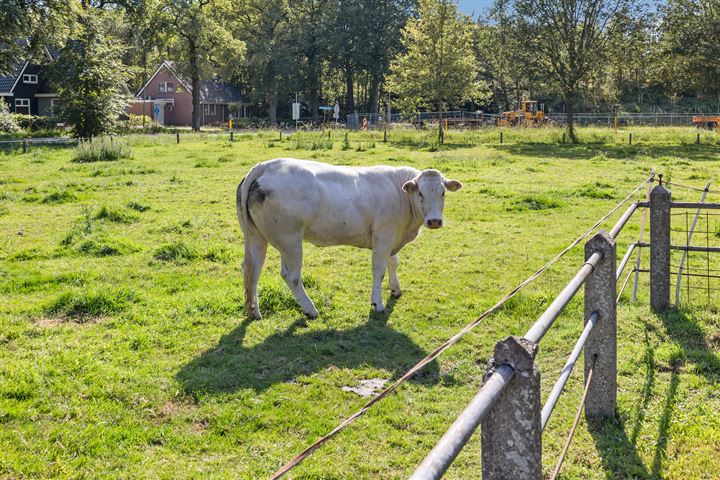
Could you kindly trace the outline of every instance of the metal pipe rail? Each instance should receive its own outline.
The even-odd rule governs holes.
[[[671,202],[670,204],[671,208],[690,209],[709,209],[713,210],[720,209],[720,203],[712,203],[690,202]],[[650,202],[638,202],[638,207],[650,207]]]
[[[672,250],[687,251],[711,253],[716,253],[720,252],[720,247],[706,247],[698,246],[676,245],[670,245],[668,249]],[[650,247],[651,243],[639,243],[635,244],[639,247]]]
[[[614,240],[630,218],[639,206],[639,202],[633,202],[628,208],[625,212],[608,233]]]
[[[590,317],[572,351],[560,375],[546,401],[541,413],[541,429],[544,430],[562,392],[572,372],[582,350],[590,333],[599,319],[598,313],[594,312]]]
[[[468,406],[460,415],[418,467],[409,480],[433,480],[440,479],[452,463],[490,410],[498,400],[508,385],[514,373],[513,368],[509,365],[500,365],[491,377],[487,380]]]
[[[543,337],[563,310],[571,300],[597,265],[603,256],[600,252],[595,252],[585,263],[576,275],[558,295],[548,308],[528,331],[523,337],[535,343],[539,343]]]
[[[616,280],[619,280],[622,274],[630,259],[631,255],[636,247],[636,243],[631,243],[628,249],[616,271]]]

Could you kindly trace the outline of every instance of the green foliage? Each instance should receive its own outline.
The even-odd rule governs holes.
[[[79,140],[74,150],[73,162],[80,163],[115,161],[125,158],[130,158],[132,154],[130,148],[121,140],[115,140],[110,137],[99,137],[99,138],[87,140]]]
[[[138,217],[135,215],[122,209],[114,208],[103,205],[98,211],[95,215],[95,218],[101,220],[107,220],[111,222],[127,224],[132,223],[138,220]]]
[[[482,101],[487,96],[487,87],[478,80],[477,62],[472,48],[474,25],[469,18],[458,13],[456,3],[451,0],[420,0],[417,18],[410,19],[402,31],[402,41],[405,51],[394,60],[391,67],[393,73],[388,80],[389,88],[404,100],[406,109],[423,105],[443,111],[448,105],[453,105],[467,101]]]
[[[67,40],[57,59],[52,65],[54,82],[60,98],[59,108],[60,116],[73,127],[73,136],[81,138],[90,138],[111,132],[116,128],[120,114],[124,113],[127,102],[122,90],[125,84],[127,68],[122,64],[121,57],[124,48],[117,44],[104,29],[103,15],[97,12],[84,12],[79,14],[78,29],[71,39]]]

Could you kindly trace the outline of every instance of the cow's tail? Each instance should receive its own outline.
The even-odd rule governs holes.
[[[248,203],[250,188],[260,175],[258,166],[256,166],[246,175],[237,187],[236,196],[236,206],[238,219],[245,238],[254,233],[260,234],[250,215]]]

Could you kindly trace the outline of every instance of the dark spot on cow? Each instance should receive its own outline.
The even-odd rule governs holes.
[[[248,203],[255,203],[262,204],[270,194],[270,190],[263,189],[257,180],[254,180],[250,186],[248,196]]]

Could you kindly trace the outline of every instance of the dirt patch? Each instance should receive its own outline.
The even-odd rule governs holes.
[[[35,326],[44,329],[57,327],[61,325],[78,326],[99,323],[108,317],[98,316],[70,317],[62,315],[60,316],[53,316],[41,317],[35,321]]]
[[[358,386],[353,387],[347,386],[343,386],[342,389],[343,391],[355,393],[363,397],[368,397],[372,396],[377,392],[381,390],[388,381],[388,380],[377,378],[372,378],[374,379],[361,380]]]
[[[708,346],[712,349],[720,349],[720,332],[715,332],[710,334],[707,338],[707,342]]]

